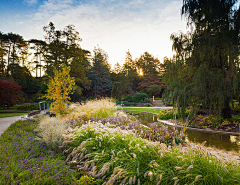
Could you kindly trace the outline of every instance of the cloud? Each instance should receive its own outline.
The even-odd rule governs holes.
[[[163,0],[111,0],[90,0],[86,1],[68,0],[48,0],[38,7],[38,11],[28,17],[29,19],[25,25],[30,25],[25,27],[28,37],[42,39],[43,31],[43,26],[47,26],[51,20],[55,25],[56,29],[62,29],[69,24],[73,24],[83,40],[81,46],[85,49],[92,51],[97,44],[109,54],[109,59],[113,66],[117,60],[120,64],[124,63],[126,51],[129,49],[134,59],[141,56],[140,55],[147,51],[157,57],[158,56],[161,61],[164,56],[171,57],[172,53],[171,48],[170,34],[181,30],[186,31],[186,23],[181,20],[180,9],[182,5],[182,1],[180,0],[173,1]]]
[[[24,2],[25,2],[29,5],[33,5],[37,4],[38,0],[24,0]]]

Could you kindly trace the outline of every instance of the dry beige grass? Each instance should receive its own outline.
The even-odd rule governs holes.
[[[38,128],[37,129],[39,133],[39,140],[43,141],[44,142],[50,147],[53,149],[58,150],[63,141],[63,133],[67,130],[68,126],[66,123],[66,119],[62,119],[59,117],[53,117],[45,116],[40,119]]]
[[[114,114],[114,113],[117,109],[116,103],[111,99],[103,99],[99,100],[95,100],[89,101],[82,105],[78,104],[72,104],[70,107],[71,110],[72,108],[72,112],[68,115],[66,116],[69,118],[77,118],[77,117],[85,115],[88,119],[92,116],[92,117],[105,118],[109,116]]]

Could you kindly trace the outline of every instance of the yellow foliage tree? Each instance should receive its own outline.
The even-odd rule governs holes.
[[[67,104],[69,103],[70,97],[69,95],[73,93],[75,84],[75,78],[70,76],[69,74],[70,70],[70,67],[65,66],[61,69],[63,70],[55,70],[54,73],[54,78],[50,77],[50,80],[48,84],[47,94],[43,97],[45,97],[49,100],[53,100],[54,101],[53,105],[53,109],[56,114],[61,114],[61,115],[67,112],[66,105]]]

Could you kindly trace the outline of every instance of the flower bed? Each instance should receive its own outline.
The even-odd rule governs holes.
[[[80,175],[74,170],[70,168],[63,159],[62,154],[56,153],[47,148],[45,144],[41,142],[35,140],[36,134],[33,130],[36,126],[38,122],[31,120],[27,120],[25,121],[18,121],[10,126],[0,137],[0,184],[42,184],[73,184],[78,179]]]

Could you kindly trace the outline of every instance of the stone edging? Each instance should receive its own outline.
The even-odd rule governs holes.
[[[187,127],[179,125],[177,125],[168,121],[163,120],[159,120],[158,118],[158,121],[162,123],[170,126],[174,126],[178,128],[186,128],[186,130],[190,130],[202,132],[209,133],[217,134],[228,135],[232,135],[239,136],[240,134],[239,132],[230,132],[220,131],[210,130],[195,128]]]

